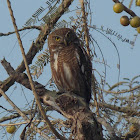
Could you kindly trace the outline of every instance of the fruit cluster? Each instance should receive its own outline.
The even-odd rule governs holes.
[[[134,16],[134,17],[130,19],[126,16],[122,16],[120,19],[120,21],[121,25],[126,26],[128,26],[130,24],[133,28],[137,28],[137,32],[140,33],[140,17],[136,16]],[[117,13],[121,13],[124,9],[124,7],[122,3],[115,3],[113,7],[114,12]],[[136,0],[136,6],[140,6],[140,0]]]

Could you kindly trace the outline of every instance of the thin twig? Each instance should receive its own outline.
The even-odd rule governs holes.
[[[136,86],[135,87],[128,90],[129,89],[118,91],[114,91],[99,89],[106,93],[117,94],[126,93],[131,92],[135,90],[140,89],[140,85]]]
[[[21,31],[29,29],[36,29],[40,31],[41,29],[41,27],[39,26],[28,26],[30,27],[25,27],[21,29],[18,29],[18,31]],[[7,36],[15,33],[15,31],[11,32],[5,33],[0,33],[0,37],[3,36]]]
[[[89,41],[89,31],[87,23],[87,16],[85,10],[85,1],[83,0],[81,0],[81,7],[82,13],[83,25],[84,29],[85,41],[87,50],[87,54],[89,55],[90,58],[90,54]],[[96,112],[99,117],[99,109],[97,99],[97,93],[95,88],[96,84],[95,82],[95,78],[94,76],[93,81],[94,86],[93,89],[94,100],[96,107]]]
[[[51,31],[51,29],[50,28],[46,28],[45,32],[43,29],[42,29],[35,42],[32,43],[30,48],[26,56],[28,63],[28,65],[31,64],[33,59],[40,49],[44,47],[43,46],[48,35]],[[51,22],[52,29],[55,24],[60,18],[64,13],[66,8],[67,9],[70,6],[73,1],[74,0],[65,0],[65,2],[62,2],[58,8],[59,10],[57,14],[52,19],[51,17],[51,21],[48,21],[45,26],[50,24]],[[15,81],[14,76],[11,76],[8,78],[3,82],[1,83],[0,81],[0,85],[3,91],[5,92],[13,85]],[[21,63],[15,71],[17,72],[15,73],[21,73],[25,71],[25,67],[24,62],[23,60]],[[0,96],[1,98],[1,94]]]
[[[7,116],[5,116],[1,118],[0,119],[0,123],[2,123],[6,121],[14,119],[20,117],[20,114],[16,113],[13,114],[6,117]],[[30,115],[31,114],[30,110],[26,111],[21,111],[26,115]]]
[[[107,130],[110,136],[110,138],[118,138],[115,133],[114,129],[112,127],[104,118],[98,117],[97,116],[97,121],[104,126]]]
[[[122,107],[114,105],[112,105],[105,103],[99,103],[99,107],[106,108],[119,112],[125,113],[129,116],[139,116],[140,112],[132,109],[131,107]]]
[[[119,85],[123,85],[127,83],[128,85],[128,82],[122,81],[123,82],[119,82],[110,87],[109,90],[110,91],[115,88],[119,86]]]
[[[89,32],[87,24],[87,17],[85,11],[85,7],[84,0],[81,0],[81,5],[82,15],[83,25],[84,29],[85,41],[87,50],[87,54],[90,56],[89,42]]]
[[[0,126],[7,126],[20,125],[30,123],[28,121],[24,121],[24,122],[13,123],[9,124],[0,124]],[[59,119],[56,120],[56,119],[57,118],[54,118],[50,116],[47,117],[51,117],[53,119],[55,119],[55,120],[51,120],[51,123],[52,121],[53,125],[59,123],[63,124],[64,125],[63,123],[65,122]],[[32,122],[46,122],[43,120],[32,120]]]
[[[96,85],[97,87],[95,80],[96,82],[95,76],[94,78],[94,74],[92,75],[93,77],[93,89],[92,87],[93,91],[94,99],[94,103],[96,107],[96,112],[98,117],[99,115],[99,108],[97,100],[97,94],[96,87],[97,89]]]
[[[58,133],[52,125],[48,118],[47,117],[45,112],[41,104],[40,99],[38,96],[38,93],[37,95],[36,90],[34,86],[30,71],[26,58],[24,49],[22,43],[20,36],[19,32],[18,34],[18,29],[16,23],[13,13],[11,6],[11,4],[9,0],[7,0],[7,2],[9,10],[13,24],[13,26],[14,26],[17,37],[19,44],[22,54],[23,58],[27,73],[31,87],[32,90],[36,100],[36,102],[38,106],[42,116],[44,120],[45,120],[49,127],[51,131],[55,134],[57,138],[61,139],[63,139],[61,140],[66,139]]]
[[[22,115],[23,119],[29,123],[30,121],[28,117],[14,104],[10,99],[3,91],[0,87],[0,92],[2,96],[6,99],[6,102],[7,100],[10,104],[20,115],[21,117]],[[35,129],[34,130],[40,134],[42,136],[46,138],[48,137],[43,133],[42,133],[32,122],[31,127]]]
[[[129,5],[129,9],[131,9],[131,8],[133,1],[134,0],[131,0]]]
[[[13,126],[25,124],[30,123],[28,121],[24,121],[24,122],[15,123],[7,124],[0,124],[0,126]],[[32,122],[46,122],[43,120],[32,120]]]
[[[140,118],[132,117],[128,117],[127,114],[125,119],[130,122],[133,123],[139,124],[140,126]]]

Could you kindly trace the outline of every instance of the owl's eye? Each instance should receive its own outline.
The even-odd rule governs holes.
[[[66,35],[67,38],[70,38],[71,37],[71,33],[69,31]]]
[[[56,42],[57,41],[60,41],[60,37],[56,36],[58,37],[55,37]]]

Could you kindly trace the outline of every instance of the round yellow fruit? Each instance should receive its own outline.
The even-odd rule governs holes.
[[[136,132],[139,128],[137,124],[133,124],[129,127],[129,131],[132,132]]]
[[[139,27],[140,25],[140,18],[137,16],[133,17],[130,21],[130,25],[135,28]]]
[[[136,6],[140,6],[140,0],[136,0]]]
[[[114,3],[113,9],[115,13],[120,13],[124,10],[124,6],[120,3],[116,3],[115,5]]]
[[[130,23],[129,18],[126,16],[122,16],[120,19],[120,23],[124,26],[128,26]]]
[[[11,134],[15,132],[16,128],[14,125],[12,126],[8,126],[6,127],[6,131]]]
[[[137,27],[137,31],[140,35],[140,27]]]

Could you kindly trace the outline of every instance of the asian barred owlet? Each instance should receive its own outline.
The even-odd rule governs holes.
[[[92,66],[89,57],[83,47],[81,47],[79,40],[75,33],[72,29],[66,28],[60,28],[51,33],[48,38],[48,44],[50,55],[50,60],[52,75],[52,77],[56,85],[60,92],[72,92],[84,98],[87,103],[89,103],[91,96],[91,84]]]

